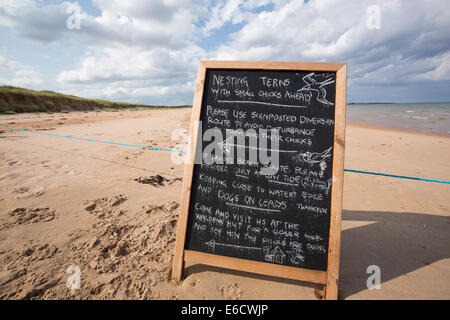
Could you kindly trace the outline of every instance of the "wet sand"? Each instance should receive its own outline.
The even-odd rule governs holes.
[[[173,163],[171,152],[113,145],[0,129],[0,299],[316,299],[314,292],[316,285],[199,265],[188,265],[185,279],[180,285],[168,280],[172,260],[184,165]],[[340,299],[450,299],[450,185],[350,173],[345,173],[340,279]],[[69,113],[0,115],[0,125],[61,135],[172,149],[178,142],[171,139],[173,129],[188,130],[191,110],[187,109],[127,110],[115,112],[73,112]],[[450,138],[372,127],[351,123],[347,125],[345,168],[450,181]],[[77,265],[81,272],[81,290],[68,290],[65,283],[70,276],[66,271],[70,265]],[[381,289],[367,290],[367,268],[377,264],[381,270]]]

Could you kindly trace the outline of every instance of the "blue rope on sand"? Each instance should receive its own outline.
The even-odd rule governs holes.
[[[347,169],[344,169],[344,171],[356,173],[384,176],[398,178],[404,179],[417,180],[431,182],[442,183],[446,184],[450,184],[450,181],[437,180],[431,179],[420,178],[416,177],[412,177],[396,175],[380,173],[363,171]]]
[[[21,131],[40,134],[44,135],[68,138],[85,141],[96,142],[110,144],[124,146],[136,147],[150,149],[162,151],[168,151],[175,152],[184,153],[184,151],[154,147],[129,144],[121,143],[106,141],[91,139],[68,136],[55,134],[36,131],[27,130],[23,129],[13,128],[5,126],[0,126],[0,128],[4,128],[12,130]]]
[[[40,134],[44,135],[68,138],[85,141],[96,142],[110,144],[123,146],[136,147],[155,150],[164,151],[176,152],[181,153],[187,153],[180,150],[161,148],[156,147],[144,146],[129,144],[106,141],[91,139],[68,136],[29,130],[15,128],[4,126],[0,126],[0,128],[3,128],[12,130],[21,131]],[[365,174],[383,176],[397,178],[415,180],[431,182],[447,184],[450,184],[450,181],[437,180],[414,177],[403,176],[373,172],[347,169],[344,169],[344,171],[348,172]]]

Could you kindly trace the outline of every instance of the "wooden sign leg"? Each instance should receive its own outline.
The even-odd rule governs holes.
[[[181,282],[181,280],[183,277],[184,266],[183,255],[182,255],[180,260],[180,257],[175,256],[174,259],[172,270],[171,279],[177,281],[177,282]]]
[[[331,276],[328,276],[327,279],[327,283],[324,287],[323,298],[325,300],[337,300],[338,298],[338,279]]]
[[[339,273],[340,251],[341,222],[342,201],[335,201],[335,212],[333,218],[331,219],[330,232],[329,252],[328,257],[328,263],[326,284],[324,290],[324,299],[329,300],[338,300],[338,287]],[[334,192],[332,196],[336,196],[337,193],[339,193],[338,197],[339,200],[342,199],[342,189],[340,189],[339,192]]]

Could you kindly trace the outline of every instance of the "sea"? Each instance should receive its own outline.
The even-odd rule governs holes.
[[[353,122],[407,131],[450,137],[450,102],[445,102],[441,103],[355,103],[347,103],[346,118],[347,122]]]

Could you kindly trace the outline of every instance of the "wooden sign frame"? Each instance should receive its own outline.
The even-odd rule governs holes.
[[[177,231],[177,236],[171,278],[179,282],[182,278],[185,262],[194,262],[207,265],[260,274],[310,282],[324,285],[324,299],[337,299],[338,289],[340,250],[341,219],[342,207],[344,162],[346,99],[347,63],[307,62],[261,62],[239,61],[199,61],[191,119],[190,132],[190,161],[185,166],[179,217]],[[195,129],[195,122],[200,120],[206,73],[206,69],[222,69],[299,71],[336,72],[335,118],[332,177],[333,181],[331,195],[330,224],[327,271],[314,270],[230,257],[189,250],[185,249],[189,212],[189,208],[194,168],[194,160],[198,133]]]

